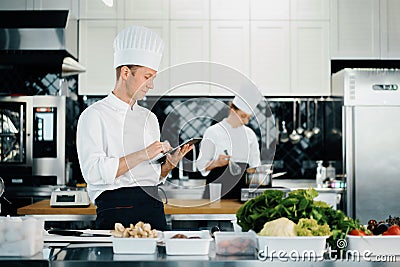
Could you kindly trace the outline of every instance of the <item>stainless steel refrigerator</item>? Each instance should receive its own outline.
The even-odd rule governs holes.
[[[332,95],[343,97],[342,119],[343,141],[343,161],[347,182],[347,214],[360,220],[361,224],[367,224],[369,219],[384,220],[390,215],[395,216],[400,216],[400,128],[400,69],[344,69],[332,75]]]

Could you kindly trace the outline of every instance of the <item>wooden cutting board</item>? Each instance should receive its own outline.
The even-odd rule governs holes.
[[[240,201],[231,199],[223,199],[219,202],[209,203],[208,199],[169,199],[167,204],[164,205],[165,214],[235,214],[242,204]],[[91,203],[89,207],[82,208],[76,207],[65,208],[59,207],[50,207],[50,200],[46,199],[18,209],[17,212],[20,215],[61,215],[65,214],[84,215],[96,215],[96,206]]]

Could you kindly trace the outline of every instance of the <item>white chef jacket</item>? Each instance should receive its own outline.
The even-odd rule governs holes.
[[[142,162],[124,174],[115,179],[119,163],[119,159],[124,156],[143,149],[157,140],[160,140],[160,133],[158,120],[154,113],[143,107],[139,106],[136,101],[131,110],[129,105],[118,98],[111,92],[107,97],[93,104],[84,110],[80,116],[77,127],[77,150],[81,171],[86,182],[89,196],[93,202],[104,190],[111,190],[123,187],[138,186],[153,186],[159,183],[161,168],[161,164],[151,164],[147,161]]]
[[[199,169],[203,176],[207,176],[210,171],[206,171],[205,169],[210,161],[217,159],[220,154],[225,154],[224,150],[227,150],[228,154],[231,155],[231,160],[237,162],[248,163],[250,167],[255,167],[260,165],[260,153],[256,134],[248,127],[244,125],[234,128],[224,119],[224,120],[208,128],[205,132],[200,147],[200,151],[198,159],[196,161],[197,168]]]

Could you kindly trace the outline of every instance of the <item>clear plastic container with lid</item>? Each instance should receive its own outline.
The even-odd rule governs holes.
[[[326,178],[326,168],[322,165],[323,161],[321,160],[320,160],[315,163],[317,163],[316,178],[316,184],[318,188],[322,188],[323,186],[324,181]]]
[[[32,256],[42,251],[43,247],[43,237],[44,221],[42,220],[27,216],[25,217],[0,217],[0,256]]]
[[[326,174],[327,178],[332,179],[334,180],[336,176],[336,170],[334,166],[332,165],[336,162],[332,161],[329,161],[329,164],[327,168],[326,169]]]
[[[258,242],[256,233],[252,231],[247,232],[214,232],[216,248],[216,254],[221,255],[233,255],[237,256],[242,255],[255,255],[258,247]]]

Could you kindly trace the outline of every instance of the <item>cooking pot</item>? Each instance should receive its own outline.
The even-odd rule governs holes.
[[[273,164],[264,164],[254,168],[248,168],[246,171],[246,184],[251,188],[264,187],[268,187],[266,188],[272,187],[272,179],[278,177],[285,175],[288,172],[285,172],[273,173]]]
[[[247,184],[250,188],[265,187],[272,187],[272,182],[273,164],[264,164],[254,168],[248,168],[246,171],[246,186]]]

